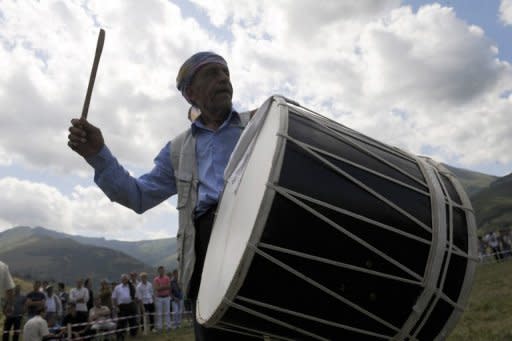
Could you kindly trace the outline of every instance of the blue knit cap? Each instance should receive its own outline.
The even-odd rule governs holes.
[[[227,67],[227,63],[224,58],[219,55],[212,52],[198,52],[187,59],[181,67],[176,78],[176,85],[178,89],[182,94],[187,101],[192,104],[186,94],[186,89],[190,84],[194,76],[201,67],[207,64],[214,63],[222,64]]]

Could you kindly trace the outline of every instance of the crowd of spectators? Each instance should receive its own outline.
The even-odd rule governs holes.
[[[103,280],[95,292],[91,279],[77,279],[75,286],[68,291],[64,283],[51,283],[35,280],[31,292],[23,294],[19,284],[12,289],[6,290],[2,302],[2,311],[5,317],[3,330],[2,341],[8,341],[12,335],[12,341],[18,341],[22,331],[24,340],[57,340],[68,337],[70,331],[74,339],[91,337],[99,333],[109,333],[116,336],[117,340],[124,340],[127,329],[135,337],[141,328],[147,328],[146,332],[158,332],[180,328],[184,308],[182,291],[178,283],[178,270],[165,274],[165,269],[160,265],[157,275],[151,276],[144,272],[139,274],[135,272],[121,275],[119,282]]]
[[[512,230],[501,230],[499,231],[490,232],[478,237],[478,249],[479,257],[481,261],[486,261],[490,259],[494,259],[499,263],[507,258],[512,256]]]

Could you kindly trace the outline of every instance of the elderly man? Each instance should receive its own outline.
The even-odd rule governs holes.
[[[118,329],[122,330],[118,333],[117,337],[120,341],[124,339],[124,332],[127,324],[130,326],[130,336],[136,336],[138,328],[136,314],[137,316],[137,309],[135,301],[135,288],[129,280],[129,276],[126,274],[121,274],[121,283],[115,287],[112,293],[112,300],[114,307],[116,307],[118,311]]]
[[[76,303],[76,311],[80,322],[87,322],[88,318],[88,312],[87,303],[90,299],[89,292],[87,288],[83,286],[83,282],[84,283],[82,279],[78,279],[76,282],[76,287],[71,289],[69,296],[70,302]]]
[[[232,88],[228,66],[223,57],[211,52],[201,52],[193,55],[181,66],[176,81],[177,87],[184,97],[194,108],[194,113],[201,113],[191,124],[190,128],[165,145],[155,159],[153,169],[148,173],[138,178],[132,177],[118,162],[106,146],[100,130],[84,119],[73,119],[68,138],[68,146],[82,156],[95,170],[95,181],[110,199],[128,207],[139,213],[151,208],[177,193],[180,224],[177,236],[180,280],[183,291],[189,299],[196,300],[203,266],[218,201],[224,184],[223,173],[232,152],[243,130],[250,118],[250,113],[237,113],[232,107]],[[216,338],[227,340],[230,335],[215,336],[221,332],[203,328],[195,322],[196,340],[203,340]],[[242,336],[237,336],[233,339],[240,340]]]
[[[148,315],[149,323],[149,330],[151,330],[154,324],[154,314],[155,310],[154,299],[153,287],[151,283],[147,279],[148,276],[146,272],[142,272],[140,275],[141,280],[139,284],[137,285],[136,290],[136,297],[139,304],[139,310]]]

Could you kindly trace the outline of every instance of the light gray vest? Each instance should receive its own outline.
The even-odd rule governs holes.
[[[195,263],[195,243],[194,210],[197,204],[198,190],[198,175],[196,155],[196,139],[189,128],[171,141],[171,151],[170,155],[176,182],[178,198],[176,207],[179,212],[179,226],[177,236],[177,257],[180,282],[184,293],[188,296],[189,286]],[[251,112],[239,113],[240,119],[240,127],[244,129],[250,119]]]

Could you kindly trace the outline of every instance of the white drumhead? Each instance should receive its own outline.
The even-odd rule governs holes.
[[[272,167],[273,158],[278,144],[278,134],[281,114],[275,101],[267,111],[268,105],[263,105],[245,130],[240,141],[251,142],[247,148],[247,143],[239,143],[233,154],[241,155],[239,148],[246,148],[245,154],[237,160],[231,159],[227,169],[235,169],[227,180],[214,225],[203,269],[202,280],[199,291],[196,317],[200,323],[214,324],[212,317],[220,308],[223,298],[228,296],[229,287],[237,286],[244,280],[235,275],[247,249],[247,244],[252,233],[266,189]],[[237,166],[231,163],[237,161]],[[213,319],[218,319],[217,315]]]

